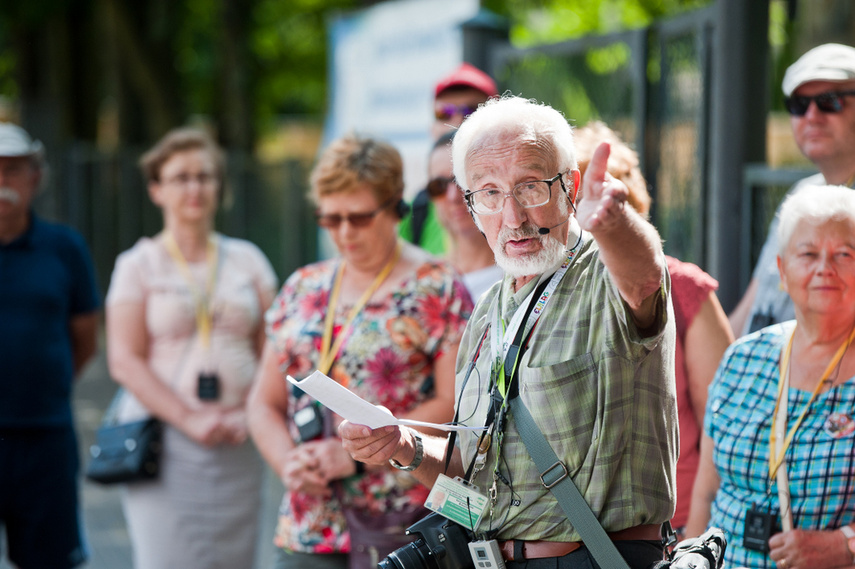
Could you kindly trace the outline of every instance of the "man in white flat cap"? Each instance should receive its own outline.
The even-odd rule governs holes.
[[[31,567],[72,568],[87,559],[78,503],[78,447],[72,419],[71,394],[74,376],[95,353],[100,301],[90,255],[82,236],[68,227],[40,219],[30,206],[40,187],[45,171],[43,146],[17,125],[0,122],[0,530],[5,530],[7,551],[0,550],[0,558],[7,556],[14,566],[24,569]]]
[[[855,48],[829,42],[809,50],[787,69],[782,84],[786,107],[791,116],[791,123],[795,140],[801,151],[819,169],[819,173],[799,181],[789,190],[791,194],[804,185],[844,185],[851,188],[855,182]],[[776,215],[770,226],[768,235],[750,283],[743,297],[730,316],[731,325],[736,336],[744,335],[774,323],[794,319],[792,303],[787,293],[781,289],[777,261],[778,252]]]

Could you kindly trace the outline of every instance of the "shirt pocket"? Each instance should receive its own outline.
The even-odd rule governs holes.
[[[596,363],[591,353],[546,366],[525,368],[522,375],[525,379],[522,391],[523,398],[530,413],[556,453],[566,464],[571,473],[578,469],[599,434],[598,417],[598,377]]]

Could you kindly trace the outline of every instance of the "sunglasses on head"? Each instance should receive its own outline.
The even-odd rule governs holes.
[[[460,114],[464,119],[470,115],[476,110],[477,106],[464,105],[444,104],[446,105],[441,105],[435,108],[435,118],[438,120],[447,120],[458,114]]]
[[[386,202],[377,209],[370,212],[358,213],[353,213],[344,215],[338,214],[322,214],[317,210],[316,215],[317,222],[320,227],[328,229],[333,229],[338,228],[344,220],[354,227],[366,227],[371,224],[376,215],[388,207],[391,202]]]
[[[432,179],[427,183],[426,190],[430,198],[436,198],[445,196],[447,191],[448,185],[456,180],[452,177],[444,177],[440,176]]]
[[[838,113],[842,111],[843,107],[843,102],[842,98],[848,96],[855,96],[855,91],[830,91],[811,96],[794,95],[783,100],[786,108],[791,115],[804,117],[812,101],[816,104],[817,109],[825,113]]]

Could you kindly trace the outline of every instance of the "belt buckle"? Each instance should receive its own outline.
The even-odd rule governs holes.
[[[546,489],[550,489],[560,482],[564,479],[568,477],[569,474],[565,465],[561,461],[557,461],[543,472],[540,476],[541,483]],[[557,479],[556,479],[549,484],[545,479],[552,471],[560,466],[561,472]]]

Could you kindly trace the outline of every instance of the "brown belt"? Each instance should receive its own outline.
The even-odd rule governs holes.
[[[519,561],[527,559],[535,559],[564,556],[582,547],[582,542],[527,541],[509,540],[498,542],[504,561]],[[609,538],[616,541],[631,540],[659,540],[661,536],[661,526],[656,524],[634,526],[620,531],[608,533]]]

